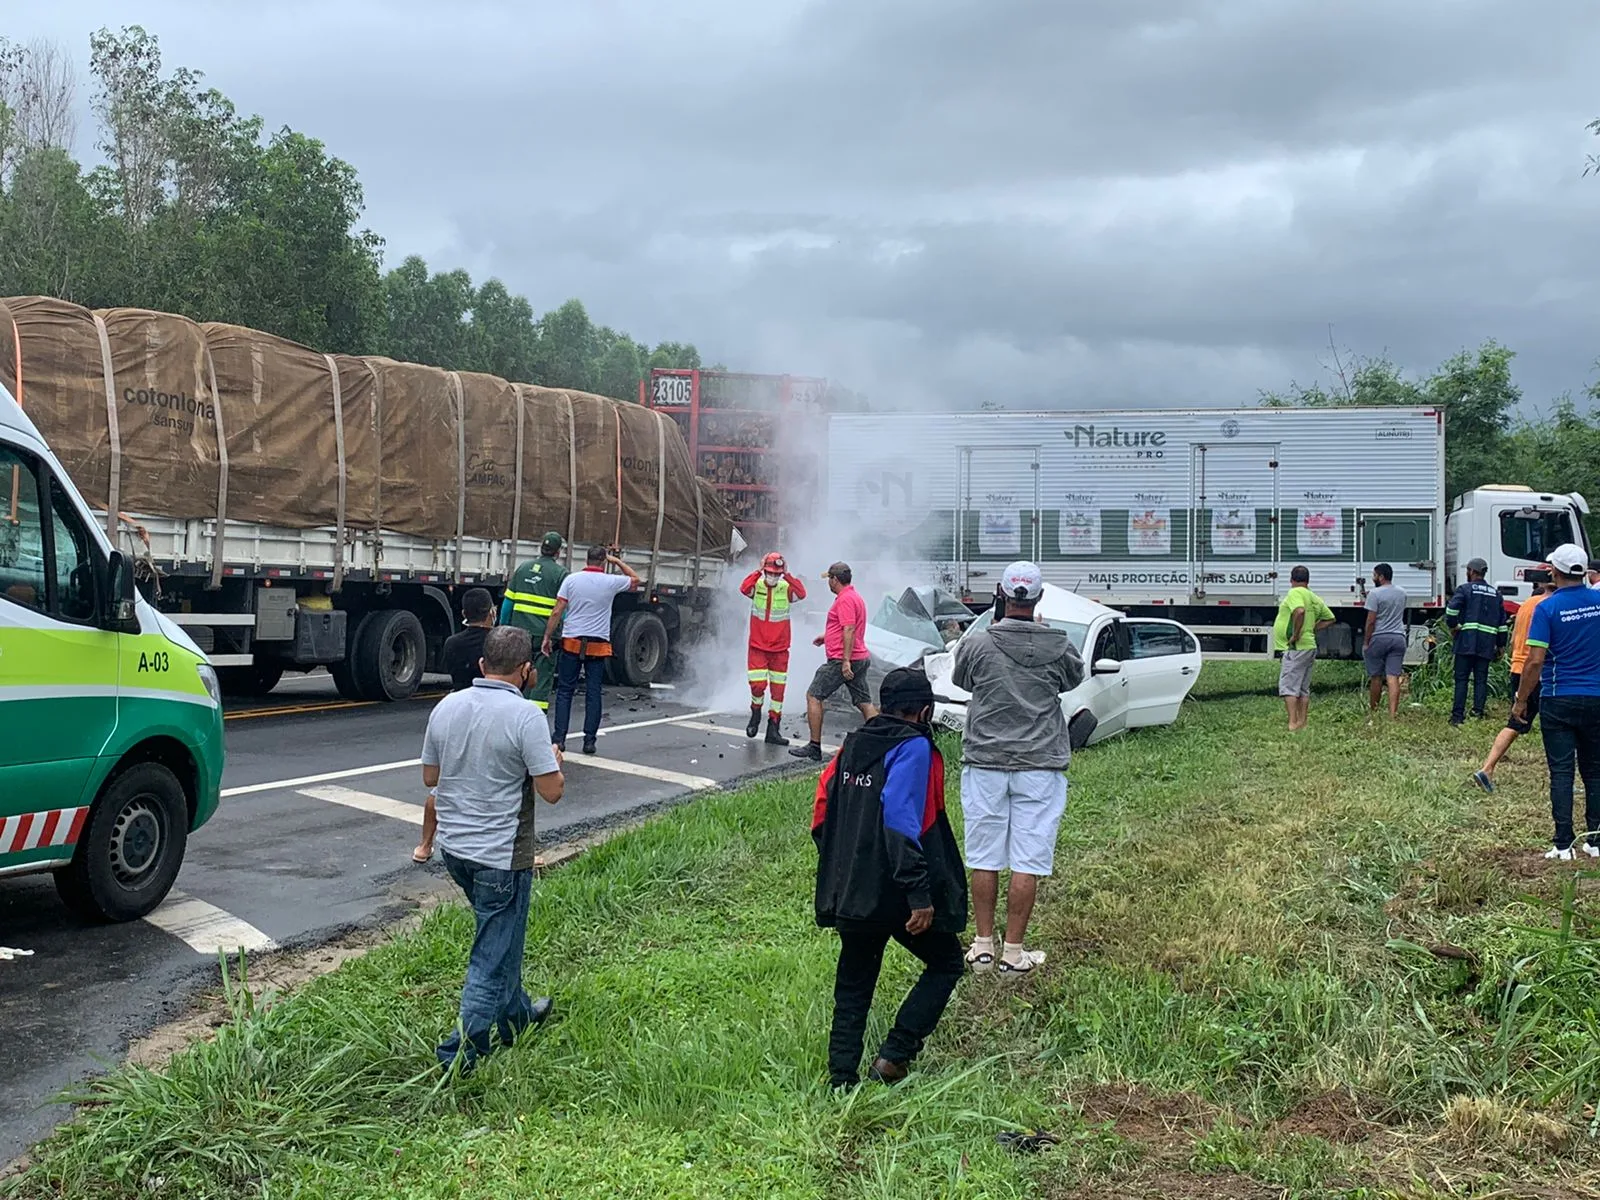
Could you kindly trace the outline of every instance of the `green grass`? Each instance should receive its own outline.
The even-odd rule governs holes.
[[[1076,759],[1055,876],[1041,892],[1036,941],[1052,954],[1042,975],[1019,985],[969,978],[907,1085],[834,1097],[824,1085],[835,941],[811,923],[810,785],[790,781],[702,799],[601,847],[538,883],[529,930],[528,985],[556,996],[559,1018],[458,1085],[436,1081],[431,1046],[453,1019],[471,923],[458,906],[434,912],[421,927],[264,1009],[234,988],[234,1019],[158,1073],[128,1068],[89,1088],[90,1105],[8,1189],[22,1197],[634,1197],[1391,1196],[1586,1195],[1600,1177],[1591,1128],[1600,1091],[1600,954],[1587,875],[1544,868],[1548,811],[1537,739],[1518,745],[1491,799],[1464,786],[1496,725],[1445,728],[1435,688],[1398,725],[1367,726],[1358,668],[1324,663],[1306,735],[1288,735],[1267,665],[1208,666],[1178,725],[1094,746]],[[1181,1098],[1206,1116],[1172,1137],[1107,1116],[1101,1100],[1112,1083],[1156,1104]],[[1352,1141],[1304,1115],[1332,1095],[1374,1120]],[[1018,1156],[995,1145],[1000,1129],[1050,1128],[1063,1142],[1043,1155]],[[893,950],[869,1038],[880,1037],[912,967]]]

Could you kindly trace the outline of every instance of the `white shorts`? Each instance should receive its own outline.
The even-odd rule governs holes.
[[[1039,770],[1010,772],[967,766],[961,772],[961,799],[964,821],[965,855],[969,869],[992,871],[1009,870],[1042,877],[1051,876],[1057,835],[1066,805],[1068,782],[1063,772]]]

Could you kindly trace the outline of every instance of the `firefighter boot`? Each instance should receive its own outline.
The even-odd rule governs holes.
[[[790,743],[787,738],[783,736],[780,730],[780,718],[776,713],[769,716],[765,740],[765,744],[788,747]]]
[[[747,737],[754,738],[759,733],[763,710],[762,705],[753,705],[750,717],[746,727]]]

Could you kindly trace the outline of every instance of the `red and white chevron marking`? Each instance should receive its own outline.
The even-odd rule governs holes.
[[[72,808],[41,811],[0,818],[0,856],[46,847],[65,847],[74,845],[79,838],[88,813],[87,806]]]

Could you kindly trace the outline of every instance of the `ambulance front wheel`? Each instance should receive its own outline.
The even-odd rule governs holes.
[[[188,830],[188,808],[185,793],[175,774],[162,764],[146,762],[129,766],[111,779],[92,808],[70,865],[54,873],[57,890],[65,905],[88,920],[118,922],[139,919],[155,909],[169,893],[184,859]]]

